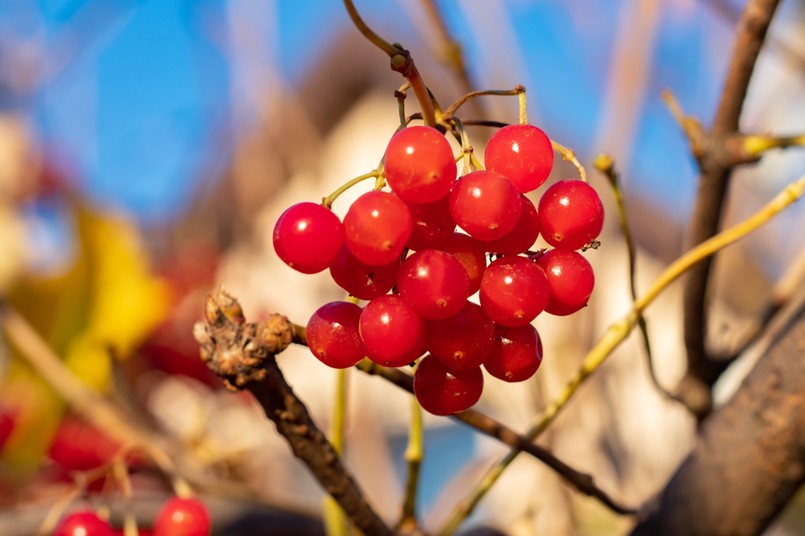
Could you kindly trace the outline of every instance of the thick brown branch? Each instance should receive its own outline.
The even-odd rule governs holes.
[[[453,418],[464,423],[512,448],[525,452],[546,464],[579,492],[596,498],[613,511],[620,514],[634,514],[635,510],[618,503],[596,485],[592,476],[574,469],[545,449],[529,441],[518,433],[492,418],[474,410],[469,410],[453,415]],[[391,369],[377,365],[367,360],[358,364],[357,368],[365,373],[378,376],[409,392],[413,392],[413,380],[412,376],[398,369]]]
[[[329,441],[314,422],[307,409],[286,381],[275,360],[275,355],[295,340],[301,340],[303,334],[284,317],[276,314],[261,324],[246,323],[237,301],[220,290],[216,297],[209,297],[206,312],[207,323],[196,324],[195,335],[201,346],[201,355],[211,369],[222,377],[230,388],[247,390],[253,394],[278,430],[287,440],[295,456],[304,462],[322,486],[338,503],[353,523],[365,534],[392,535],[393,531],[386,525],[368,503],[358,486]]]
[[[730,63],[721,97],[710,133],[696,155],[700,170],[699,184],[691,222],[689,246],[697,245],[715,234],[719,226],[733,162],[728,149],[730,138],[738,133],[739,120],[752,72],[779,0],[749,0],[739,22]],[[706,297],[713,257],[705,260],[689,273],[684,287],[684,329],[689,371],[680,386],[679,394],[698,417],[703,418],[711,409],[710,387],[726,367],[727,363],[709,360],[705,344],[707,330]]]
[[[805,307],[801,309],[757,364],[731,401],[715,412],[705,424],[693,451],[679,468],[662,493],[657,502],[632,532],[632,536],[655,535],[752,535],[761,533],[775,518],[805,481],[805,358]]]

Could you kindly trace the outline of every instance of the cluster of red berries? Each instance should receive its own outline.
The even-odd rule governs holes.
[[[391,191],[374,190],[360,196],[351,206],[342,222],[327,206],[308,202],[293,205],[281,215],[274,228],[273,241],[276,252],[285,263],[304,274],[329,270],[333,280],[353,297],[368,301],[364,308],[347,301],[329,303],[316,310],[306,327],[309,348],[320,361],[334,368],[350,368],[364,357],[389,368],[408,365],[427,352],[420,360],[414,375],[414,391],[424,410],[443,416],[470,408],[480,397],[483,385],[482,365],[494,377],[511,382],[522,381],[534,375],[542,360],[541,340],[531,323],[543,310],[555,315],[568,315],[585,306],[594,286],[593,268],[577,250],[593,242],[602,229],[604,214],[600,199],[592,186],[581,180],[560,180],[545,191],[536,207],[525,195],[543,184],[551,172],[554,156],[551,141],[538,127],[524,124],[503,127],[491,137],[485,151],[485,170],[476,170],[457,178],[457,166],[450,144],[437,129],[416,125],[401,129],[389,140],[382,169]],[[553,250],[530,252],[540,233]],[[480,306],[468,300],[478,291]],[[454,232],[457,226],[468,234]]]
[[[211,522],[209,513],[205,505],[197,499],[175,497],[168,500],[161,509],[155,522],[152,530],[139,530],[140,535],[151,534],[155,536],[209,536],[211,529]],[[81,510],[69,514],[63,517],[53,534],[57,536],[115,536],[123,534],[122,530],[116,530],[105,520],[90,510]]]

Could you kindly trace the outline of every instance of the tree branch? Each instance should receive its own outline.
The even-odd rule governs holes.
[[[779,0],[750,0],[740,19],[724,86],[711,131],[705,137],[704,142],[693,145],[700,171],[698,190],[691,221],[689,246],[697,245],[715,234],[718,230],[732,168],[728,147],[730,138],[738,133],[739,120],[752,72]],[[707,330],[706,297],[712,259],[707,259],[688,274],[684,289],[684,327],[688,366],[688,372],[678,388],[680,396],[700,420],[710,412],[712,405],[710,388],[728,364],[709,359],[705,343]]]
[[[805,450],[805,361],[802,357],[805,346],[805,305],[801,307],[754,368],[731,401],[714,413],[704,426],[693,451],[679,468],[651,509],[643,513],[643,518],[632,532],[632,536],[697,535],[753,535],[761,533],[781,511],[805,481],[805,460],[802,455]]]
[[[367,502],[362,492],[329,441],[314,422],[307,409],[286,381],[275,360],[275,355],[285,349],[291,342],[303,340],[304,331],[295,327],[284,317],[276,314],[260,324],[246,322],[237,300],[220,290],[215,297],[209,296],[205,313],[206,323],[198,323],[193,332],[201,347],[201,355],[211,369],[223,378],[230,389],[246,389],[255,397],[278,430],[287,440],[295,456],[304,462],[322,486],[338,503],[356,527],[366,534],[390,535],[394,532],[387,526]]]

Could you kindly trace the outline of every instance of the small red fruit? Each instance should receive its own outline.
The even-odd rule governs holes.
[[[488,143],[485,150],[485,164],[487,169],[497,172],[505,176],[515,185],[519,192],[526,193],[534,190],[544,183],[550,174],[554,159],[554,153],[550,139],[542,130],[535,126],[526,124],[518,124],[504,127],[493,134]]]
[[[60,522],[52,536],[113,536],[114,532],[110,524],[91,511],[79,511],[66,515]]]
[[[273,233],[273,245],[278,256],[289,266],[302,273],[309,274],[318,273],[329,267],[337,256],[344,241],[344,231],[342,223],[332,211],[321,205],[310,202],[303,202],[294,205],[285,210],[276,222]]]
[[[479,400],[483,389],[483,374],[480,367],[476,367],[460,371],[452,371],[447,368],[437,359],[429,355],[420,360],[414,376],[414,393],[422,408],[435,415],[448,415],[469,409]]]
[[[411,126],[400,130],[389,140],[384,159],[384,174],[391,189],[404,201],[412,203],[431,203],[446,196],[456,178],[457,168],[450,145],[444,136],[436,129],[426,126]]]
[[[347,368],[353,366],[367,354],[359,333],[358,326],[362,308],[350,302],[339,301],[326,304],[319,308],[311,317],[307,325],[306,332],[308,346],[313,355],[323,363],[334,368]]]
[[[209,536],[211,529],[211,521],[209,513],[205,505],[197,499],[174,497],[167,501],[160,511],[154,525],[154,536]]]
[[[538,204],[541,232],[545,241],[558,249],[571,250],[578,250],[598,237],[602,229],[604,220],[604,210],[603,205],[595,189],[587,183],[580,180],[569,179],[557,182],[546,190]]]

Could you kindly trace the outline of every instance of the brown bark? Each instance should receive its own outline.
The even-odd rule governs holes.
[[[700,140],[691,140],[700,171],[697,195],[692,215],[688,245],[692,247],[715,235],[718,230],[732,170],[736,163],[730,150],[730,140],[738,133],[740,116],[754,66],[780,0],[749,0],[737,27],[733,50],[722,94],[710,132]],[[706,350],[705,337],[708,328],[706,304],[709,277],[714,257],[710,257],[691,270],[685,282],[684,295],[684,327],[688,366],[688,372],[679,389],[679,395],[699,419],[707,415],[711,408],[710,388],[727,366],[728,362],[711,359]]]
[[[805,307],[803,307],[756,365],[731,401],[716,411],[705,424],[693,451],[678,469],[654,505],[632,532],[632,536],[655,535],[755,535],[764,530],[782,510],[805,480]]]

